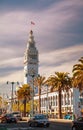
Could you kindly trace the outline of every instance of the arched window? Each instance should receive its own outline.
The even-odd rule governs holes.
[[[52,107],[52,95],[51,97],[51,100],[50,103]]]
[[[73,104],[73,92],[71,90],[71,104]]]
[[[56,107],[58,104],[58,98],[56,94]]]
[[[55,106],[55,96],[53,96],[53,106]]]
[[[64,94],[64,102],[66,106],[66,94]]]

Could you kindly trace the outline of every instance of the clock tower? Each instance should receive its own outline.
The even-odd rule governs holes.
[[[36,48],[33,34],[33,33],[32,29],[29,34],[29,37],[26,50],[24,54],[24,84],[30,83],[33,77],[34,75],[34,77],[38,76],[38,50]]]

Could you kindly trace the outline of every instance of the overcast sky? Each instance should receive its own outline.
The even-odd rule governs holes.
[[[2,85],[2,82],[11,81],[15,81],[23,82],[24,78],[23,77],[23,71],[24,63],[23,65],[24,57],[24,52],[26,48],[27,45],[28,35],[31,29],[32,29],[34,34],[37,50],[38,48],[39,54],[39,74],[47,77],[57,71],[64,72],[68,72],[72,75],[72,69],[74,64],[78,63],[78,59],[82,56],[83,56],[83,0],[0,0],[0,81]],[[30,22],[33,21],[35,24],[32,28]]]

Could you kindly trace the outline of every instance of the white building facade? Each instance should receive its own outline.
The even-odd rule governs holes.
[[[79,98],[79,94],[80,96],[79,90],[75,88],[71,88],[73,89],[70,89],[67,93],[63,91],[62,92],[61,104],[62,102],[61,106],[62,104],[62,114],[64,118],[64,115],[69,114],[74,114],[76,116],[80,116],[81,112],[79,104],[80,103]],[[46,93],[48,92],[41,93],[41,113],[46,113],[50,116],[53,117],[58,118],[58,110],[59,112],[58,105],[58,91],[54,92],[50,92]],[[34,99],[35,100],[33,101],[38,100],[38,95],[35,95]],[[37,113],[37,110],[36,111]]]

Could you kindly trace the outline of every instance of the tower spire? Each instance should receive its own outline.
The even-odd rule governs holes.
[[[26,44],[29,44],[29,47],[34,46],[35,46],[34,35],[33,37],[33,32],[34,31],[30,30],[29,35],[28,43]],[[28,48],[28,45],[27,46]]]

